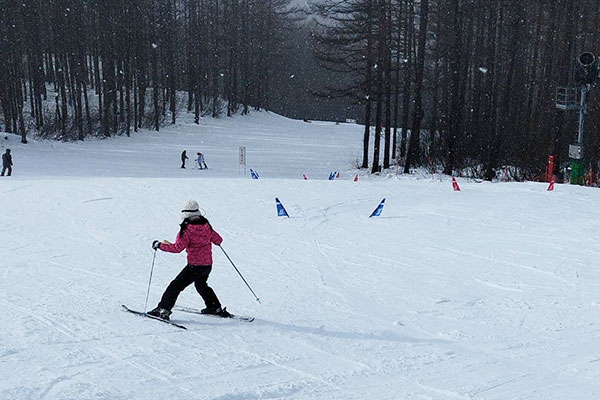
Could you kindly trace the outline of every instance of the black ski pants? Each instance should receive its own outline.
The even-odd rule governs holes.
[[[1,173],[1,176],[4,176],[6,171],[8,170],[8,176],[11,176],[12,171],[12,167],[10,166],[3,166]]]
[[[188,264],[169,285],[165,291],[158,306],[168,310],[172,310],[180,293],[186,288],[193,283],[197,291],[204,300],[206,307],[213,308],[222,307],[214,291],[207,284],[207,280],[212,269],[212,265],[204,266],[192,265]]]

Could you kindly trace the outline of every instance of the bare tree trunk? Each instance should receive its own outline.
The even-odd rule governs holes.
[[[367,56],[366,79],[366,84],[367,92],[365,96],[366,100],[365,109],[365,126],[363,138],[363,158],[361,168],[369,168],[369,158],[368,154],[370,137],[371,123],[372,86],[373,84],[372,79],[373,57],[373,28],[372,24],[373,8],[373,0],[368,0],[368,18],[367,27],[368,31],[367,38]]]
[[[427,31],[429,8],[429,0],[422,0],[420,6],[420,19],[419,28],[418,47],[416,64],[415,101],[414,99],[415,107],[413,121],[413,128],[411,133],[408,156],[404,168],[404,173],[409,173],[411,165],[415,164],[418,160],[421,125],[424,115],[422,107],[422,98],[424,71]]]

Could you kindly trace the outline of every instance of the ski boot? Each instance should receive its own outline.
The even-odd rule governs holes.
[[[201,310],[202,315],[203,314],[207,314],[219,316],[224,317],[226,318],[231,316],[231,314],[225,309],[227,308],[217,307],[208,307],[206,308]]]
[[[163,308],[157,307],[156,308],[146,313],[151,316],[152,316],[168,321],[170,320],[170,317],[171,311],[168,310]]]

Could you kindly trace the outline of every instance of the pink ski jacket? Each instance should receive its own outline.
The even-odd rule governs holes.
[[[160,250],[172,253],[179,253],[185,249],[187,252],[187,260],[189,265],[201,265],[203,266],[212,265],[212,244],[219,245],[222,243],[223,239],[217,232],[213,230],[209,223],[199,224],[190,223],[187,227],[183,234],[178,234],[175,244],[160,244]]]

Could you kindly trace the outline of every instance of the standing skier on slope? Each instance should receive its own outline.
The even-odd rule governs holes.
[[[186,150],[182,150],[184,151],[181,154],[181,159],[182,163],[181,168],[183,169],[187,168],[185,166],[186,159],[187,161],[189,158],[186,153]]]
[[[11,150],[7,148],[5,152],[2,156],[2,167],[1,176],[5,175],[6,170],[8,170],[8,176],[11,176],[13,163],[12,162]]]
[[[197,162],[199,170],[200,169],[208,169],[207,165],[205,161],[205,158],[203,154],[204,153],[198,152],[197,155],[198,156],[196,160],[195,161]]]
[[[168,320],[172,310],[180,293],[192,283],[205,302],[206,307],[201,313],[228,316],[228,312],[221,305],[214,291],[206,283],[212,268],[212,244],[220,245],[224,239],[214,230],[206,218],[200,213],[198,203],[193,200],[188,200],[181,211],[183,220],[175,243],[154,241],[152,245],[153,249],[174,253],[179,253],[186,248],[188,264],[167,287],[157,307],[147,314]]]

